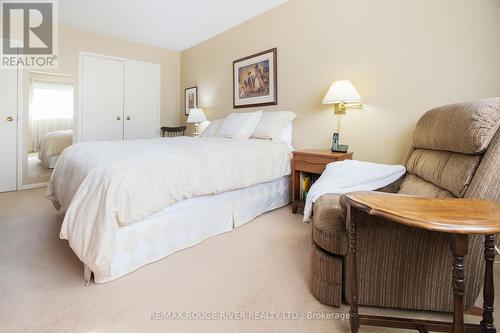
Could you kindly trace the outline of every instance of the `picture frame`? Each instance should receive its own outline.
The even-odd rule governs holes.
[[[278,103],[277,84],[277,48],[273,48],[233,61],[233,108],[244,108],[269,105],[275,105]]]
[[[192,108],[196,108],[198,105],[198,86],[195,86],[191,87],[185,88],[185,115],[188,116],[189,114],[189,110]]]

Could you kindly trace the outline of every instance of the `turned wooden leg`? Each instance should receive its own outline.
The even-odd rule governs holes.
[[[452,284],[453,288],[454,300],[453,325],[452,333],[464,333],[464,300],[465,285],[464,281],[465,277],[465,273],[464,258],[468,250],[468,235],[454,234],[451,240],[451,249],[453,256]]]
[[[356,224],[351,215],[351,208],[349,204],[347,207],[346,223],[348,228],[349,244],[349,280],[350,302],[350,325],[352,333],[357,333],[359,329],[358,297],[357,282],[358,278],[357,273],[357,235]]]
[[[481,331],[484,333],[495,333],[496,329],[493,324],[494,298],[493,263],[494,265],[495,249],[495,235],[485,235],[485,247],[484,251],[485,261],[485,271],[483,293],[483,318],[481,322]]]

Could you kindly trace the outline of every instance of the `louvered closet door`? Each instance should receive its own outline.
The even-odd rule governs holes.
[[[139,139],[148,139],[160,136],[160,123],[159,119],[160,101],[159,95],[160,89],[160,66],[155,64],[151,64],[135,62],[125,62],[124,91],[124,137],[126,140]]]
[[[82,141],[100,141],[123,140],[123,98],[124,62],[112,59],[86,55],[82,57],[82,78],[81,82],[82,86],[80,90],[82,100],[81,121],[81,137]]]

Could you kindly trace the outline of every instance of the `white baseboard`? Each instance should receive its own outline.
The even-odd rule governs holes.
[[[31,184],[22,185],[17,189],[20,190],[26,190],[38,188],[45,187],[48,185],[48,182],[43,182],[45,183],[41,183]]]

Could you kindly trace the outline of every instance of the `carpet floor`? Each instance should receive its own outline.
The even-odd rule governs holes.
[[[265,214],[232,232],[220,235],[191,248],[176,253],[112,282],[98,285],[92,283],[87,287],[83,278],[83,267],[66,242],[59,239],[59,223],[56,211],[44,196],[45,188],[0,194],[0,331],[7,332],[286,332],[349,332],[348,320],[323,318],[308,319],[308,315],[341,317],[349,311],[347,306],[336,308],[323,305],[312,296],[309,287],[310,226],[301,222],[301,215],[292,215],[288,206]],[[444,315],[361,308],[364,312],[443,319]],[[362,327],[361,332],[387,332],[382,328]],[[500,271],[495,267],[495,279],[498,283]],[[478,317],[468,317],[467,321],[478,321]]]

